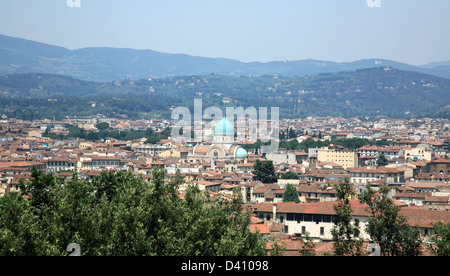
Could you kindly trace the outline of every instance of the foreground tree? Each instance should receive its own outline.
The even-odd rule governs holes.
[[[388,195],[390,188],[386,185],[381,185],[379,191],[375,192],[368,184],[367,190],[361,194],[360,199],[368,205],[371,216],[368,221],[367,229],[366,230],[372,241],[380,246],[382,256],[417,256],[421,254],[420,250],[421,244],[419,232],[408,224],[406,218],[403,216],[399,215],[399,207],[395,205]]]
[[[35,207],[39,207],[48,206],[52,201],[51,197],[52,195],[51,191],[56,185],[61,184],[61,180],[59,180],[49,173],[45,173],[37,170],[34,165],[31,169],[31,181],[24,181],[22,178],[19,182],[19,186],[24,196],[30,197],[30,204]]]
[[[429,248],[434,255],[439,256],[450,256],[450,222],[446,224],[442,223],[443,222],[439,222],[435,224],[434,224],[436,235],[430,238],[432,243],[429,247]]]
[[[56,256],[61,255],[57,247],[48,242],[48,233],[45,232],[42,226],[39,222],[39,213],[37,209],[31,205],[29,201],[17,193],[11,193],[0,198],[0,256],[32,256],[51,255]]]
[[[62,185],[42,185],[42,180],[46,183],[59,183],[51,175],[33,174],[35,178],[23,186],[27,198],[17,193],[10,193],[0,199],[0,255],[37,256],[49,256],[67,255],[67,246],[73,243],[80,244],[81,256],[259,256],[266,255],[265,242],[259,235],[250,231],[247,226],[250,220],[250,214],[241,208],[239,198],[221,202],[209,199],[194,185],[190,185],[184,197],[180,197],[178,190],[181,180],[180,176],[164,181],[164,170],[154,170],[152,184],[147,183],[142,179],[125,172],[111,173],[104,173],[90,182],[80,180],[75,173],[72,180]]]
[[[303,239],[303,244],[302,249],[299,250],[299,252],[301,256],[316,256],[315,247],[315,245],[312,239],[309,234],[309,232],[308,231],[305,235],[305,236]]]
[[[353,219],[352,216],[352,210],[350,204],[350,199],[354,194],[353,188],[346,178],[345,182],[340,182],[335,188],[337,193],[338,203],[334,207],[337,216],[334,222],[334,226],[331,231],[333,238],[333,250],[335,255],[340,256],[361,256],[365,254],[362,248],[363,240],[358,236],[360,235],[359,220],[355,220],[354,224],[352,224]]]

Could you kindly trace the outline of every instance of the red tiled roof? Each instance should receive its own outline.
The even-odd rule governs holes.
[[[267,225],[265,224],[249,224],[249,227],[250,231],[255,233],[258,232],[260,234],[270,234],[270,232]]]
[[[422,227],[433,228],[433,224],[438,222],[449,223],[450,221],[450,212],[446,211],[432,210],[427,210],[419,208],[411,207],[404,207],[406,208],[401,208],[399,214],[406,217],[409,225],[414,226]]]
[[[292,213],[315,214],[323,214],[332,215],[336,214],[334,207],[339,202],[335,201],[329,202],[307,203],[303,203],[285,202],[277,203],[277,213]],[[363,204],[356,200],[354,200],[349,202],[353,211],[352,215],[359,216],[369,216],[369,212],[367,210],[368,206],[365,204]],[[273,203],[258,203],[251,206],[255,209],[260,212],[273,212]]]

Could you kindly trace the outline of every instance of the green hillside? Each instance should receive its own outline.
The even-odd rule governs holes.
[[[235,77],[211,74],[203,76],[196,75],[146,79],[117,82],[95,82],[83,81],[65,76],[41,74],[19,74],[0,76],[1,105],[0,113],[19,118],[29,119],[102,114],[109,116],[127,115],[131,118],[146,118],[157,116],[170,118],[172,108],[179,106],[193,107],[194,99],[203,99],[203,107],[216,106],[225,110],[226,106],[259,107],[280,107],[281,117],[286,118],[314,116],[341,116],[345,117],[364,116],[381,116],[396,117],[433,116],[439,113],[444,114],[445,107],[450,104],[450,80],[431,75],[385,67],[373,68],[301,77],[266,76],[252,77]]]

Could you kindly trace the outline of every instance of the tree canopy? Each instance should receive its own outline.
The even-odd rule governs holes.
[[[450,223],[445,223],[439,222],[434,225],[436,233],[437,234],[430,238],[432,242],[429,247],[432,253],[436,256],[450,256]]]
[[[285,202],[291,202],[300,203],[300,202],[297,190],[296,189],[292,184],[287,184],[284,192],[283,195],[282,201]]]
[[[249,213],[242,209],[239,198],[219,202],[208,198],[193,184],[188,186],[185,196],[181,198],[178,191],[181,180],[179,174],[175,178],[165,179],[162,170],[154,170],[152,183],[147,183],[141,178],[125,172],[103,173],[90,182],[78,179],[76,172],[70,181],[62,185],[59,179],[47,174],[33,170],[33,180],[22,184],[22,191],[25,196],[12,192],[0,198],[0,256],[67,256],[67,246],[74,243],[80,245],[81,256],[257,256],[266,255],[265,241],[248,229]]]
[[[420,249],[421,244],[420,237],[418,230],[408,225],[405,217],[399,214],[399,207],[394,204],[393,200],[389,198],[388,194],[390,189],[387,185],[381,185],[379,190],[377,192],[368,185],[367,190],[360,195],[360,200],[368,205],[371,216],[368,221],[368,224],[366,230],[373,242],[380,245],[382,256],[417,256],[421,254]]]
[[[361,230],[359,224],[359,220],[355,219],[353,222],[352,211],[350,204],[350,198],[355,194],[352,186],[347,179],[335,186],[337,194],[338,202],[334,207],[337,216],[333,222],[334,226],[331,231],[333,238],[333,246],[334,254],[338,256],[362,256],[364,253],[362,248],[363,240],[360,236]]]
[[[254,166],[254,170],[251,172],[255,175],[254,179],[260,181],[264,183],[272,183],[276,182],[277,178],[275,175],[275,172],[273,163],[271,160],[267,161],[264,161],[256,160]]]

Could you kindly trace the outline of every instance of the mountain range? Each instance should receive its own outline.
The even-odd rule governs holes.
[[[348,62],[335,62],[315,60],[260,62],[246,63],[230,59],[197,57],[181,54],[169,54],[146,50],[107,48],[87,48],[76,50],[0,35],[0,114],[30,120],[38,118],[63,118],[67,116],[85,116],[99,114],[113,117],[148,118],[161,117],[170,118],[173,107],[182,106],[193,108],[194,99],[202,99],[204,107],[217,106],[224,110],[227,106],[260,107],[280,107],[280,117],[291,118],[313,116],[374,117],[385,116],[392,118],[434,116],[450,119],[450,62],[434,62],[419,67],[389,60],[371,59]]]
[[[171,54],[158,52],[151,50],[140,50],[121,48],[111,48],[105,47],[71,50],[61,47],[8,36],[0,35],[0,75],[20,73],[35,73],[56,74],[70,76],[78,79],[101,82],[144,79],[151,77],[159,77],[214,74],[236,76],[251,76],[272,75],[295,76],[317,75],[323,73],[331,73],[383,66],[434,75],[450,79],[450,61],[444,62],[435,62],[420,66],[415,66],[390,60],[380,59],[368,59],[349,62],[337,62],[307,59],[309,60],[261,62],[243,62],[231,59],[198,57],[184,54]]]

